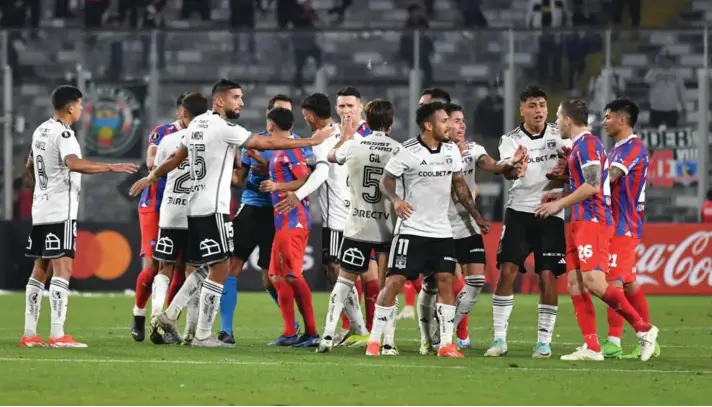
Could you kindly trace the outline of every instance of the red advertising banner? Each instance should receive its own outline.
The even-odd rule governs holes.
[[[646,224],[642,241],[636,248],[638,283],[647,294],[679,295],[712,295],[712,225],[696,224]],[[494,224],[489,234],[484,237],[487,254],[487,282],[492,288],[497,280],[496,256],[498,243],[502,229],[501,224]],[[527,273],[522,276],[519,292],[526,293],[538,293],[537,279],[533,271],[533,256],[529,257],[526,265]],[[559,278],[558,293],[567,294],[565,278]]]

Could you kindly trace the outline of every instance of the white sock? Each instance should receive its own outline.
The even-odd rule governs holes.
[[[146,315],[146,309],[144,308],[142,309],[140,308],[136,305],[134,305],[133,308],[133,315],[136,316],[141,316],[145,317]]]
[[[607,339],[610,342],[620,347],[621,345],[621,338],[612,336],[608,336]]]
[[[344,308],[345,301],[354,286],[354,282],[342,277],[338,277],[336,282],[332,290],[329,300],[328,308],[323,336],[326,339],[333,339],[340,318],[341,312]]]
[[[558,306],[551,305],[539,304],[538,307],[538,343],[549,344],[551,343],[556,320],[557,314]]]
[[[182,309],[186,307],[191,298],[199,293],[201,283],[207,278],[207,271],[203,269],[196,269],[186,279],[183,285],[169,306],[165,311],[169,318],[173,319],[177,319]]]
[[[513,295],[505,296],[493,295],[492,299],[494,330],[494,340],[501,339],[506,342],[507,336],[508,321],[511,315],[513,307]]]
[[[160,273],[155,276],[152,289],[151,307],[152,305],[151,315],[152,317],[160,313],[163,309],[170,281],[170,279],[165,275]]]
[[[374,315],[374,320],[372,330],[370,336],[369,342],[381,342],[381,338],[386,326],[390,320],[395,318],[395,306],[388,307],[384,307],[377,304],[376,303]]]
[[[49,294],[51,310],[51,324],[50,337],[55,338],[59,338],[65,335],[64,330],[64,325],[66,318],[68,304],[69,282],[63,278],[57,277],[52,277],[50,284]]]
[[[220,307],[220,303],[223,290],[223,285],[206,279],[203,284],[200,294],[199,314],[195,338],[200,340],[208,338],[212,332],[212,327],[218,311]]]
[[[198,311],[199,307],[200,297],[199,295],[194,295],[190,300],[187,305],[186,322],[186,333],[192,333],[194,334],[197,327],[197,323],[199,315]],[[200,282],[198,290],[202,289],[202,282]]]
[[[458,326],[462,320],[468,315],[476,303],[484,285],[485,277],[478,275],[472,276],[465,276],[465,285],[459,293],[456,300],[456,309],[455,326]]]
[[[435,315],[435,304],[437,296],[437,292],[428,288],[425,283],[424,283],[417,299],[419,325],[421,337],[421,343],[430,343],[430,333],[431,325]]]
[[[350,323],[351,327],[357,335],[368,335],[368,330],[367,330],[361,309],[357,291],[353,285],[348,293],[343,304],[343,309]]]
[[[437,303],[437,314],[439,317],[440,341],[441,346],[452,344],[456,307],[452,305]]]
[[[26,286],[26,303],[25,314],[24,337],[33,337],[37,335],[37,328],[44,288],[44,284],[38,280],[30,277]]]
[[[396,318],[394,317],[388,320],[384,328],[383,335],[384,338],[383,343],[384,346],[389,346],[395,349],[395,342],[394,338],[395,336],[396,322]],[[394,310],[398,311],[399,307],[399,302],[397,296],[395,300]]]

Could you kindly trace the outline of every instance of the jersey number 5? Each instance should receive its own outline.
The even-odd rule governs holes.
[[[379,185],[381,176],[383,175],[384,169],[379,167],[364,166],[363,179],[363,188],[373,188],[373,191],[361,193],[364,201],[371,204],[375,204],[381,201],[382,195]]]
[[[195,181],[200,180],[204,178],[206,174],[206,163],[204,158],[201,153],[205,152],[205,144],[192,144],[190,145],[192,156],[190,174],[191,179]]]

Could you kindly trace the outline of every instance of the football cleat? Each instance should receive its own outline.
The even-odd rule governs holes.
[[[463,354],[458,351],[456,345],[451,343],[451,344],[446,345],[442,346],[438,349],[438,353],[437,356],[440,357],[463,358],[464,356]]]
[[[624,359],[640,359],[641,351],[641,347],[642,346],[638,345],[631,354],[625,355],[624,355],[620,358]],[[655,349],[652,357],[656,357],[660,356],[661,350],[659,343],[656,341],[655,345]]]
[[[383,346],[381,350],[381,355],[386,356],[397,356],[399,353],[396,347],[389,345],[383,345]]]
[[[331,351],[333,347],[333,341],[330,337],[326,337],[321,339],[318,346],[316,350],[316,353],[327,353]]]
[[[419,350],[419,354],[423,356],[425,356],[434,355],[435,353],[432,343],[426,342],[425,343],[421,343]]]
[[[269,342],[269,346],[278,346],[289,347],[297,344],[299,340],[299,339],[297,335],[289,336],[282,335],[279,337],[274,341],[270,343]]]
[[[206,337],[208,338],[201,339],[194,337],[191,343],[192,347],[217,348],[233,348],[235,344],[230,344],[219,340],[217,337],[213,336]]]
[[[621,347],[610,341],[606,340],[601,345],[602,351],[604,358],[609,359],[619,359],[623,356],[623,351]]]
[[[164,344],[172,345],[177,344],[181,344],[182,342],[181,338],[176,336],[172,333],[168,332],[164,334],[163,338]]]
[[[368,343],[366,349],[366,353],[365,351],[366,356],[378,357],[380,355],[381,347],[380,342],[374,341]]]
[[[659,331],[657,327],[651,325],[651,329],[647,332],[643,333],[637,333],[636,335],[638,338],[641,347],[640,358],[641,361],[646,361],[650,359],[653,355],[655,351],[655,346],[657,339]]]
[[[487,350],[484,355],[486,357],[495,357],[506,356],[508,352],[508,348],[507,344],[505,340],[500,338],[495,340],[490,346]]]
[[[416,318],[414,307],[410,306],[404,306],[400,313],[396,316],[396,320],[404,320],[408,319],[412,320]]]
[[[299,336],[298,342],[294,345],[292,346],[297,347],[316,347],[318,346],[321,339],[319,335],[314,336],[310,336],[306,334],[305,334],[300,337]]]
[[[573,353],[566,355],[561,356],[560,360],[569,361],[603,361],[604,357],[602,353],[591,350],[585,344],[582,346],[577,348]]]
[[[69,335],[65,335],[58,338],[54,338],[50,337],[48,340],[48,346],[51,348],[87,348],[88,345],[76,341]]]
[[[534,351],[532,355],[532,358],[543,359],[550,358],[552,354],[550,344],[544,343],[537,343],[534,349]]]
[[[48,345],[37,335],[36,335],[32,337],[23,336],[21,337],[20,346],[23,347],[45,347]]]
[[[464,339],[457,338],[457,341],[456,341],[458,349],[467,349],[472,348],[472,344],[471,339],[468,337]]]
[[[145,338],[145,324],[146,316],[137,316],[133,315],[133,323],[131,333],[133,339],[138,342],[143,342]]]
[[[165,344],[164,337],[162,332],[157,326],[151,325],[151,331],[149,335],[149,338],[152,343],[158,345]]]
[[[217,338],[221,341],[225,343],[234,345],[236,342],[233,334],[229,334],[225,331],[221,331],[220,333],[219,331]]]

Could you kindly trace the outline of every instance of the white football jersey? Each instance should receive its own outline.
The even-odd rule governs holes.
[[[350,205],[343,235],[349,239],[374,243],[386,243],[392,240],[396,218],[392,204],[383,197],[380,188],[380,180],[384,172],[384,168],[396,149],[401,145],[383,132],[375,132],[365,137],[352,139],[348,141],[335,151],[336,161],[347,168],[349,184],[349,199]]]
[[[540,204],[544,193],[562,191],[562,188],[552,189],[546,189],[551,181],[546,178],[546,174],[554,169],[558,161],[558,154],[564,146],[572,147],[571,140],[561,138],[558,126],[553,123],[547,123],[542,133],[535,135],[530,134],[522,125],[501,137],[499,147],[500,159],[505,160],[512,157],[519,145],[525,146],[528,150],[528,166],[523,177],[514,181],[509,190],[509,199],[506,207],[521,212],[533,213]],[[561,210],[557,216],[563,219],[565,211]]]
[[[176,168],[167,174],[160,210],[159,227],[169,229],[187,229],[187,207],[193,183],[190,173],[188,159],[186,159]],[[184,141],[187,131],[183,129],[162,140],[157,149],[155,159],[155,166],[158,167],[169,158]]]
[[[452,192],[448,215],[453,232],[453,239],[463,239],[482,232],[470,214],[460,202],[458,198]],[[462,173],[471,192],[475,190],[475,179],[477,163],[482,156],[488,155],[484,147],[474,142],[467,142],[467,150],[462,156]]]
[[[186,134],[181,142],[188,150],[189,171],[193,183],[188,205],[188,216],[205,216],[213,214],[229,214],[231,195],[230,187],[236,148],[240,148],[251,138],[252,134],[241,126],[227,122],[216,113],[209,111],[194,118],[186,130]]]
[[[404,190],[404,200],[413,206],[413,214],[406,220],[398,219],[395,230],[396,234],[438,238],[449,238],[453,236],[448,216],[452,184],[452,174],[462,171],[462,158],[457,146],[451,143],[443,143],[435,150],[430,150],[418,137],[404,142],[387,164],[385,170],[393,176],[402,177]]]
[[[64,161],[70,154],[82,158],[81,149],[72,129],[58,120],[51,118],[39,126],[33,133],[31,154],[34,160],[34,171],[35,181],[32,209],[32,221],[34,225],[58,223],[77,219],[79,198],[81,182],[81,174],[71,172]]]
[[[319,203],[322,219],[322,225],[332,230],[343,231],[344,229],[348,212],[349,198],[349,193],[347,181],[348,174],[346,168],[340,165],[333,163],[328,163],[328,155],[338,143],[341,132],[341,125],[334,123],[332,126],[334,130],[331,135],[322,143],[312,148],[315,159],[316,165],[323,165],[325,162],[329,167],[329,173],[326,181],[319,188]],[[362,138],[357,132],[353,138]]]

